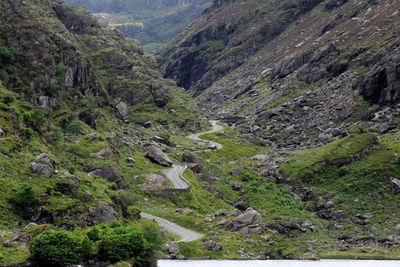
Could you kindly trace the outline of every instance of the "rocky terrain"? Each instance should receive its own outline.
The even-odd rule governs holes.
[[[211,0],[136,0],[132,1],[120,0],[115,0],[111,1],[105,0],[67,0],[66,2],[72,5],[85,7],[92,12],[96,14],[96,16],[103,25],[120,30],[125,36],[137,39],[141,42],[146,52],[153,53],[157,51],[161,46],[177,36],[195,19],[200,16],[205,9],[210,6]]]
[[[86,9],[69,6],[62,1],[5,0],[0,5],[0,265],[65,266],[79,264],[86,266],[151,266],[155,258],[307,259],[333,258],[360,259],[400,259],[400,198],[399,65],[399,30],[400,2],[396,0],[367,1],[297,0],[217,0],[183,33],[154,58],[145,55],[138,41],[124,37],[118,30],[103,27]],[[176,5],[176,1],[157,1],[153,8],[159,10]]]

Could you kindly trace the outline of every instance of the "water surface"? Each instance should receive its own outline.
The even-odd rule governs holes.
[[[400,267],[400,261],[384,261],[362,260],[332,260],[310,261],[286,261],[282,260],[274,261],[276,260],[264,261],[241,261],[221,260],[185,261],[159,260],[158,263],[158,267]]]

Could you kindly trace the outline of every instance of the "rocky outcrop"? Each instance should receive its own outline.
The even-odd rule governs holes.
[[[156,174],[147,174],[143,175],[145,182],[145,184],[140,185],[138,185],[145,189],[153,190],[161,188],[166,186],[167,185],[163,176]]]
[[[54,168],[55,163],[49,156],[48,154],[44,153],[42,154],[41,154],[31,163],[30,168],[31,171],[42,177],[47,178],[51,177],[54,174],[55,170],[55,166]]]
[[[125,189],[128,187],[127,186],[123,178],[120,173],[120,171],[118,167],[113,165],[114,166],[109,166],[102,169],[98,169],[93,171],[88,174],[91,176],[98,176],[103,178],[110,182],[116,182],[118,186],[119,189]]]
[[[148,158],[154,162],[159,164],[163,166],[170,167],[172,166],[172,162],[168,157],[158,146],[152,145],[148,148],[148,152],[144,155]]]
[[[118,213],[108,204],[104,202],[100,202],[99,201],[98,206],[89,208],[89,214],[87,220],[87,225],[91,226],[103,223],[109,223],[113,221],[118,218]]]
[[[117,109],[120,116],[124,118],[125,117],[129,114],[129,110],[127,104],[124,102],[123,101],[119,102],[116,106],[116,110]]]
[[[203,171],[204,167],[204,166],[200,158],[193,153],[192,152],[186,151],[182,156],[182,161],[186,163],[188,163],[187,164],[193,172],[197,173],[201,173]]]
[[[248,208],[245,212],[232,220],[229,227],[232,231],[238,232],[244,235],[253,234],[260,234],[262,231],[262,219],[261,214],[256,211],[250,208]]]

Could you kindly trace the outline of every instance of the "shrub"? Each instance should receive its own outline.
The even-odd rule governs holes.
[[[45,125],[46,121],[43,110],[38,109],[34,109],[34,110],[26,112],[23,115],[24,122],[30,127],[37,131],[41,131],[39,130]]]
[[[85,125],[84,122],[83,122],[79,120],[74,120],[70,122],[66,129],[66,130],[68,133],[77,135],[81,133],[83,130]]]
[[[21,215],[22,217],[26,219],[31,217],[37,206],[39,202],[39,199],[36,192],[33,189],[31,185],[26,184],[18,188],[17,188],[11,201],[14,205],[17,210],[17,213]]]
[[[113,229],[106,235],[102,238],[99,244],[98,249],[98,255],[101,260],[109,261],[113,263],[120,261],[131,259],[141,260],[149,254],[151,250],[150,246],[144,237],[142,232],[134,227],[129,226],[127,227],[118,227]]]
[[[39,266],[64,266],[74,264],[78,264],[85,260],[89,259],[93,254],[91,241],[86,237],[81,237],[76,234],[64,231],[57,231],[53,232],[47,231],[35,237],[32,241],[30,249],[32,261]]]
[[[150,245],[153,250],[159,250],[161,249],[163,244],[164,244],[164,240],[161,235],[160,230],[160,229],[156,223],[151,223],[153,224],[145,224],[142,229],[145,240],[149,242]]]

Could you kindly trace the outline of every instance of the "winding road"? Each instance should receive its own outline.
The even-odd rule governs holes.
[[[177,236],[180,238],[179,242],[187,242],[194,241],[203,237],[204,235],[190,230],[182,227],[174,223],[162,218],[146,213],[142,212],[141,215],[144,218],[157,222],[160,226],[162,228],[168,232]],[[183,174],[187,167],[188,166],[177,165],[173,165],[172,168],[163,171],[163,173],[173,184],[176,189],[186,189],[190,188],[190,184],[183,178]],[[213,120],[209,122],[212,124],[212,129],[209,131],[196,134],[188,136],[187,138],[195,141],[199,141],[207,143],[216,149],[221,149],[223,146],[219,143],[207,140],[201,139],[200,136],[206,134],[214,133],[222,130],[224,128],[222,126],[218,125],[218,121]]]

